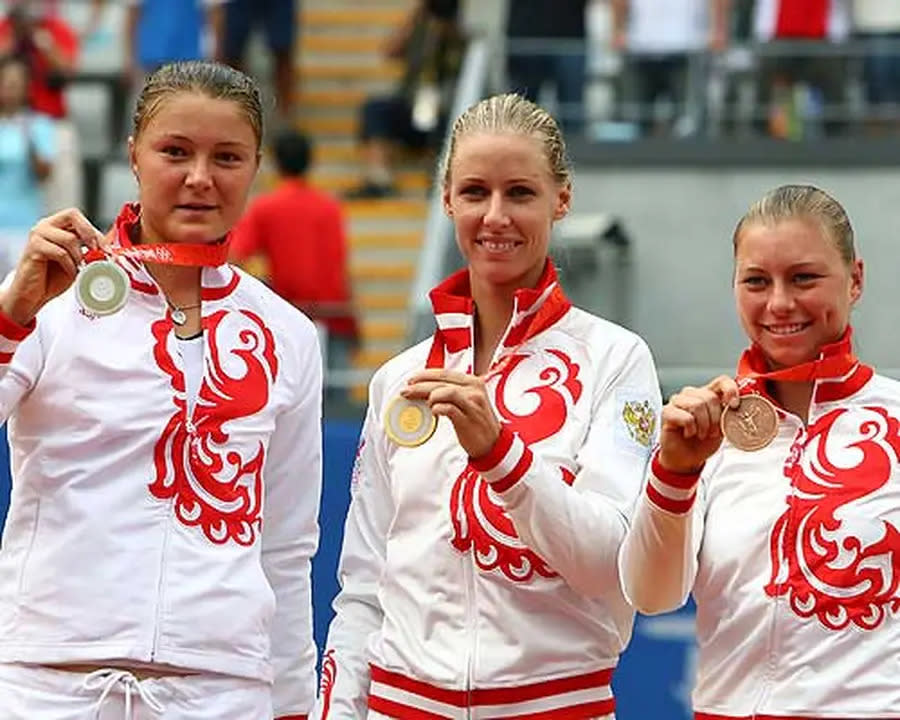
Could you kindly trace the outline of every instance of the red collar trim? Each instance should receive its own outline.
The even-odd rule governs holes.
[[[449,356],[471,351],[474,346],[474,321],[475,305],[471,295],[470,277],[467,268],[450,275],[429,293],[437,325],[426,365],[429,369],[446,367]],[[514,349],[560,320],[571,309],[571,304],[559,285],[557,273],[552,261],[548,260],[535,288],[519,288],[514,295],[514,305],[512,317],[501,342],[503,350]],[[471,358],[468,367],[471,372]]]
[[[739,361],[737,371],[741,393],[754,392],[765,394],[765,381],[781,379],[815,383],[814,402],[824,402],[844,399],[858,392],[874,375],[874,369],[860,362],[852,351],[852,328],[848,326],[841,338],[835,342],[823,346],[819,355],[813,362],[779,371],[771,371],[760,347],[756,344],[745,350]]]

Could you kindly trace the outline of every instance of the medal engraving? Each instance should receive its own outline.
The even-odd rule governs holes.
[[[411,400],[401,397],[396,397],[389,405],[385,414],[384,424],[386,433],[396,444],[406,447],[415,447],[424,443],[432,436],[436,427],[436,419],[427,404],[423,401]]]
[[[88,264],[80,270],[76,285],[76,297],[79,303],[84,310],[95,315],[108,315],[118,312],[126,303],[129,291],[129,281],[125,272],[116,264],[107,260],[98,260]]]
[[[726,407],[721,416],[720,425],[723,434],[734,447],[744,451],[755,451],[763,448],[770,444],[777,434],[778,428],[778,419],[777,412],[771,402],[759,395],[746,395],[741,398],[740,405],[736,408]]]

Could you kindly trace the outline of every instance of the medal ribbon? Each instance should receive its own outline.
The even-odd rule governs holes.
[[[755,345],[742,354],[737,370],[737,379],[742,391],[750,391],[762,381],[811,382],[821,379],[839,378],[849,373],[859,361],[851,349],[851,331],[849,327],[839,341],[825,346],[817,359],[789,367],[776,370],[764,370],[765,360],[759,347]]]
[[[161,243],[159,244],[134,245],[129,247],[113,246],[102,249],[91,249],[85,253],[84,260],[88,263],[113,255],[145,262],[182,266],[218,266],[226,263],[229,247],[227,243],[190,243]]]

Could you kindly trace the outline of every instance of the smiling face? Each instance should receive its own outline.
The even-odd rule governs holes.
[[[568,184],[560,184],[554,178],[540,142],[531,136],[509,133],[476,133],[461,137],[456,146],[443,196],[445,209],[455,224],[457,243],[469,266],[473,289],[483,284],[510,290],[537,285],[546,261],[552,224],[566,215],[571,194]]]
[[[258,166],[258,142],[254,129],[242,107],[234,101],[212,98],[202,93],[185,91],[172,94],[161,100],[136,137],[129,140],[130,159],[138,180],[143,240],[154,242],[210,242],[222,237],[234,226],[242,212]]]
[[[839,340],[848,325],[850,310],[862,293],[863,265],[860,259],[848,264],[842,257],[835,243],[817,222],[802,218],[781,220],[775,224],[753,222],[742,227],[736,246],[735,295],[740,320],[749,340],[759,345],[772,368],[786,367],[816,359],[823,345]]]

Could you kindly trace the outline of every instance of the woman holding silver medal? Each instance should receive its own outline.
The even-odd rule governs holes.
[[[556,121],[540,107],[516,95],[500,95],[478,102],[455,121],[446,154],[442,182],[443,200],[467,267],[442,282],[431,293],[437,327],[433,337],[395,357],[375,373],[355,471],[339,575],[341,584],[323,663],[320,699],[314,716],[321,719],[537,717],[579,719],[612,717],[615,705],[609,683],[620,653],[630,636],[633,614],[619,590],[616,558],[655,437],[660,400],[654,365],[646,344],[635,334],[571,306],[561,288],[548,253],[552,225],[567,213],[572,191],[564,144]]]
[[[321,466],[321,363],[315,328],[302,314],[251,277],[225,263],[229,233],[241,213],[258,168],[262,134],[262,110],[258,88],[250,78],[221,64],[193,62],[167,65],[150,76],[137,103],[129,154],[138,185],[139,202],[126,205],[105,239],[77,209],[64,211],[40,221],[32,230],[20,262],[0,294],[0,406],[9,420],[13,489],[0,555],[0,706],[4,719],[113,720],[304,719],[315,701],[315,652],[311,624],[310,559],[316,548]]]
[[[789,185],[772,190],[750,208],[734,230],[734,290],[739,318],[751,344],[739,362],[736,379],[720,376],[701,388],[688,387],[673,395],[664,409],[659,450],[654,454],[646,488],[621,552],[620,564],[626,595],[640,612],[655,613],[676,609],[692,593],[697,604],[698,674],[693,699],[696,720],[804,718],[900,718],[900,690],[896,678],[900,631],[896,616],[900,603],[900,383],[878,375],[853,354],[849,316],[863,289],[863,262],[856,256],[852,226],[841,204],[817,187]]]

